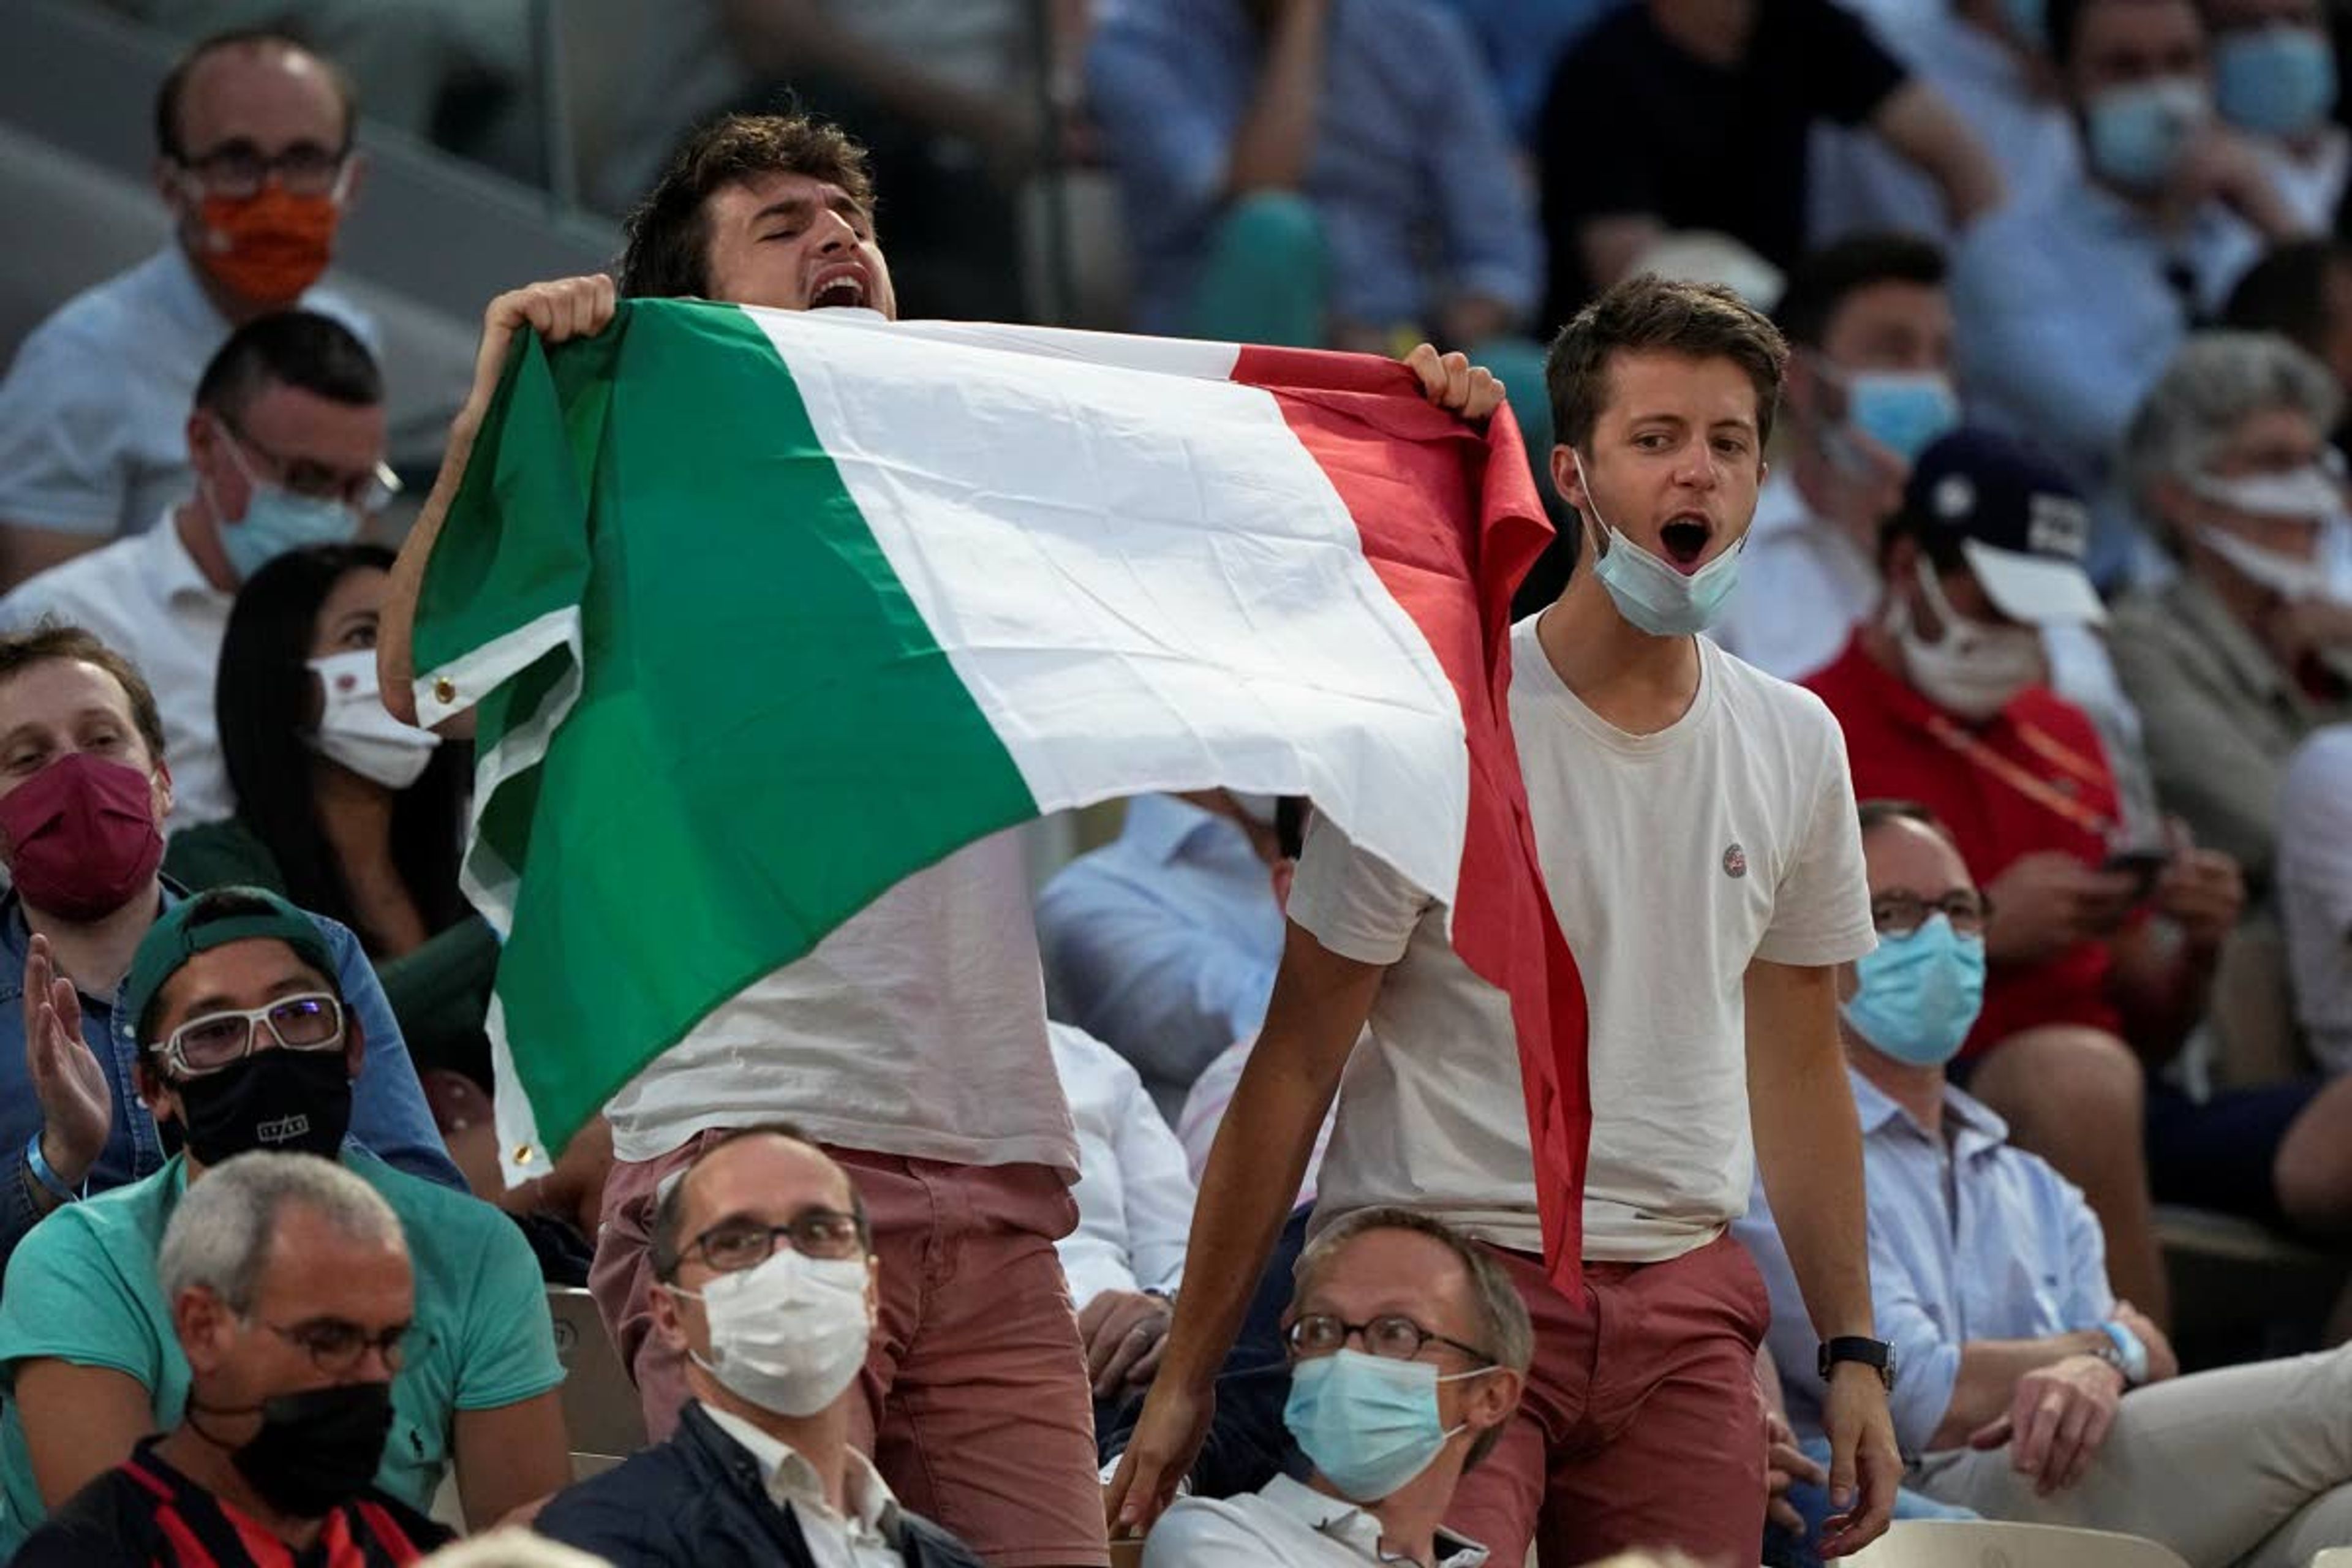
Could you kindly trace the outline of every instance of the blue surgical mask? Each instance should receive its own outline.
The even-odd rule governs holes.
[[[1437,1384],[1483,1374],[1490,1367],[1442,1379],[1429,1363],[1379,1357],[1344,1348],[1329,1354],[1301,1361],[1293,1369],[1284,1423],[1315,1468],[1352,1502],[1370,1503],[1390,1496],[1425,1470],[1451,1437],[1465,1428],[1444,1429],[1438,1410]]]
[[[2205,83],[2197,78],[2169,77],[2106,89],[2093,96],[2086,107],[2086,153],[2091,168],[2102,177],[2127,190],[2147,194],[2161,188],[2172,176],[2192,135],[2210,115],[2210,98]]]
[[[1586,492],[1586,502],[1611,543],[1594,564],[1594,574],[1625,620],[1646,634],[1658,637],[1685,636],[1705,630],[1716,621],[1738,583],[1738,560],[1746,542],[1744,537],[1696,573],[1686,575],[1624,537],[1600,515],[1580,456],[1570,449]]]
[[[247,483],[247,500],[243,517],[232,523],[206,493],[218,525],[223,548],[239,582],[250,579],[263,565],[281,554],[307,546],[349,542],[358,538],[363,521],[353,508],[338,500],[298,495],[279,485],[258,478],[244,458],[234,433],[223,430],[223,444]]]
[[[1949,378],[1939,372],[1854,371],[1843,375],[1849,424],[1908,463],[1933,443],[1959,426],[1961,416],[1958,399]]]
[[[2221,116],[2232,123],[2258,134],[2280,137],[2302,136],[2317,127],[2335,107],[2337,87],[2336,61],[2327,39],[2317,31],[2286,23],[2230,33],[2216,39],[2213,57],[2217,104]]]
[[[1918,1067],[1939,1067],[1956,1056],[1980,1012],[1986,976],[1986,957],[1982,936],[1958,933],[1946,914],[1938,911],[1906,937],[1882,937],[1877,947],[1855,963],[1861,989],[1842,1006],[1846,1021],[1865,1041],[1890,1058]]]

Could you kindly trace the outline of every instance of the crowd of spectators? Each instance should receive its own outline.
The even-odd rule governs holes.
[[[24,1563],[404,1564],[503,1522],[571,1562],[1090,1568],[1138,1533],[1144,1563],[1563,1567],[1640,1547],[1804,1565],[1862,1547],[1894,1518],[1979,1516],[2147,1535],[2196,1565],[2298,1566],[2352,1534],[2352,1312],[2272,1319],[2258,1343],[2193,1344],[2158,1215],[2196,1209],[2352,1279],[2352,109],[2336,89],[2346,13],[2292,0],[693,0],[632,74],[589,194],[626,221],[615,276],[526,281],[495,300],[436,494],[396,555],[378,341],[327,279],[377,123],[512,161],[524,7],[303,2],[292,32],[241,5],[143,3],[148,20],[194,34],[152,104],[163,249],[111,279],[66,279],[0,389],[0,1552]],[[417,728],[407,641],[418,582],[511,337],[593,338],[630,296],[1015,321],[1030,314],[1022,191],[1078,166],[1117,191],[1133,331],[1397,356],[1461,419],[1517,418],[1560,538],[1521,593],[1509,708],[1550,906],[1583,974],[1592,1113],[1578,1291],[1549,1272],[1510,1006],[1453,951],[1446,911],[1297,798],[1154,795],[1037,888],[1017,831],[981,839],[898,885],[646,1067],[537,1181],[508,1185],[492,1129],[495,936],[459,885],[474,762],[464,727]],[[573,1465],[550,1290],[587,1287],[651,1441],[601,1473]]]

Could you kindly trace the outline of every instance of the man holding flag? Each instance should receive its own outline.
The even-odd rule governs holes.
[[[1075,1141],[1052,1066],[1026,880],[1017,838],[1001,831],[952,849],[841,921],[803,958],[745,984],[721,1010],[689,1010],[691,1027],[609,1102],[616,1155],[592,1282],[659,1435],[684,1394],[677,1362],[649,1334],[647,1226],[662,1181],[728,1129],[783,1119],[805,1128],[853,1174],[870,1213],[885,1290],[856,1437],[909,1507],[941,1521],[997,1566],[1106,1562],[1083,1351],[1051,1243],[1074,1224]],[[452,621],[500,596],[514,552],[452,529],[443,560],[427,565],[451,509],[515,520],[573,498],[563,462],[520,468],[514,456],[540,361],[508,352],[518,329],[622,355],[614,284],[598,277],[539,284],[491,302],[473,393],[455,426],[440,482],[403,552],[380,643],[387,702],[440,723],[478,703],[499,735],[485,747],[483,822],[489,825],[517,734],[539,733],[551,780],[567,743],[594,744],[599,719],[625,710],[629,693],[598,694],[593,657],[576,709],[534,683],[583,637],[578,618],[526,647],[544,658],[416,662],[437,595]],[[636,300],[691,297],[794,312],[836,307],[896,316],[862,153],[833,127],[782,117],[732,117],[696,136],[630,221],[618,293]],[[1410,362],[1432,403],[1476,422],[1498,406],[1501,390],[1486,373],[1424,347]],[[824,615],[818,563],[763,575],[747,552],[738,573],[769,593],[759,621]],[[911,840],[919,792],[955,787],[878,765],[860,782],[868,816]],[[674,330],[687,347],[745,349],[743,321],[676,314],[625,321],[633,353]],[[764,810],[788,818],[795,802],[784,782],[751,774],[721,792],[747,859]],[[520,919],[509,908],[507,969],[520,968],[524,932],[583,921],[598,900],[582,884],[534,912],[526,870]],[[685,921],[708,947],[736,942],[766,917],[707,908],[661,909],[650,895],[628,917]],[[683,559],[713,550],[692,529],[717,518],[717,480],[687,470],[668,489],[709,508],[648,546]],[[518,1057],[536,1039],[585,1051],[565,1030],[521,1023],[529,997],[500,982]],[[735,626],[716,613],[687,639],[708,666],[741,655]],[[591,656],[614,625],[595,599],[615,577],[601,564],[583,590]],[[819,519],[789,511],[754,519],[761,548]],[[781,443],[788,414],[757,415],[736,447]],[[551,857],[570,819],[530,829],[534,859]],[[660,780],[683,761],[639,752],[636,770]],[[577,353],[562,361],[551,393],[567,396],[572,367],[594,365]],[[778,395],[779,410],[818,402],[814,384]],[[828,743],[813,729],[791,738],[822,765]],[[625,939],[608,944],[601,966],[630,970]],[[838,848],[813,827],[793,835],[819,856]],[[849,716],[868,730],[898,722],[878,710]],[[641,819],[625,829],[659,849],[659,830]]]
[[[1286,908],[1291,929],[1266,1019],[1203,1171],[1180,1300],[1154,1386],[1110,1490],[1115,1524],[1145,1526],[1167,1505],[1209,1422],[1212,1384],[1335,1092],[1340,1097],[1313,1223],[1385,1205],[1427,1212],[1477,1237],[1507,1269],[1532,1314],[1538,1348],[1521,1405],[1486,1463],[1464,1475],[1445,1522],[1502,1562],[1581,1563],[1632,1548],[1676,1547],[1709,1563],[1755,1560],[1767,1500],[1754,1357],[1769,1310],[1757,1269],[1729,1234],[1759,1164],[1822,1341],[1834,1506],[1825,1552],[1856,1551],[1885,1528],[1900,1474],[1885,1395],[1895,1370],[1872,1332],[1859,1139],[1836,1031],[1836,969],[1874,946],[1871,911],[1841,733],[1822,704],[1697,637],[1731,592],[1760,482],[1787,352],[1777,331],[1728,291],[1641,277],[1618,285],[1579,315],[1549,351],[1554,482],[1581,517],[1587,561],[1555,604],[1514,629],[1509,707],[1549,900],[1590,994],[1591,1151],[1582,1198],[1582,1280],[1541,1253],[1541,1163],[1530,1156],[1507,999],[1465,964],[1430,899],[1322,816],[1309,836]],[[1379,1378],[1347,1428],[1389,1432],[1397,1416],[1395,1379]],[[1434,1433],[1437,1389],[1425,1376],[1422,1427]]]

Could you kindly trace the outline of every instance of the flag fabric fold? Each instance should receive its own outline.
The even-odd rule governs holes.
[[[1549,534],[1507,412],[1482,435],[1427,404],[1409,370],[1368,356],[665,300],[626,302],[604,334],[549,350],[527,337],[510,360],[426,569],[416,615],[417,700],[425,722],[477,713],[477,794],[463,882],[504,941],[491,1018],[501,1142],[511,1167],[542,1158],[665,1048],[907,875],[990,833],[1050,813],[1140,792],[1214,787],[1308,796],[1356,842],[1446,905],[1456,950],[1512,1001],[1547,1244],[1557,1278],[1574,1284],[1589,1104],[1581,986],[1544,893],[1507,715],[1509,594]]]

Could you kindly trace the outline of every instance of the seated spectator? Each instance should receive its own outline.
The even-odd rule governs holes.
[[[2122,483],[2181,569],[2167,586],[2138,592],[2118,605],[2109,633],[2116,664],[2140,714],[2158,796],[2207,844],[2233,857],[2257,889],[2267,889],[2273,857],[2281,773],[2292,751],[2318,723],[2352,714],[2352,585],[2332,583],[2327,551],[2347,503],[2341,460],[2327,444],[2345,401],[2326,368],[2281,339],[2254,333],[2214,332],[2190,339],[2136,415],[2121,455]]]
[[[331,313],[364,336],[371,331],[353,308],[312,286],[328,267],[336,231],[362,178],[365,159],[352,148],[358,108],[351,81],[332,64],[277,32],[246,31],[221,35],[194,46],[165,77],[154,105],[157,191],[175,221],[171,241],[151,259],[71,299],[24,340],[0,388],[0,588],[110,540],[148,530],[192,489],[186,413],[203,370],[235,328],[298,303]]]
[[[1936,90],[1907,73],[1853,15],[1825,0],[1645,0],[1593,26],[1562,59],[1551,84],[1538,150],[1543,163],[1543,223],[1551,261],[1547,320],[1566,321],[1587,297],[1630,274],[1634,258],[1664,230],[1702,228],[1727,232],[1785,270],[1804,251],[1808,132],[1819,121],[1868,126],[1937,184],[1956,229],[2001,200],[2000,176],[1982,147]]]
[[[1952,285],[1961,380],[1969,388],[1971,416],[2044,446],[2080,490],[2097,494],[2131,416],[2195,321],[2216,310],[2263,244],[2298,236],[2305,226],[2274,189],[2257,147],[2213,117],[2207,43],[2193,0],[2050,0],[2047,32],[2053,63],[2082,133],[2086,167],[2038,202],[2011,205],[1964,237],[1955,254]],[[2129,572],[2128,532],[2104,526],[2089,561],[2095,579],[2113,582]]]
[[[1932,243],[1908,235],[1860,235],[1819,251],[1796,268],[1775,317],[1792,349],[1786,395],[1790,437],[1759,499],[1742,563],[1742,584],[1713,634],[1723,648],[1782,679],[1798,680],[1833,659],[1856,623],[1878,602],[1877,542],[1881,525],[1900,505],[1904,482],[1918,452],[1959,423],[1959,404],[1950,378],[1951,321],[1942,255]]]
[[[902,1509],[858,1446],[874,1442],[858,1379],[877,1326],[878,1273],[863,1203],[846,1171],[795,1130],[780,1124],[728,1131],[704,1145],[661,1196],[653,1223],[655,1331],[683,1356],[689,1395],[673,1436],[615,1468],[557,1495],[533,1522],[541,1535],[595,1552],[621,1568],[806,1568],[834,1563],[978,1566],[979,1558],[938,1527]]]
[[[0,1016],[0,1141],[11,1168],[0,1186],[0,1268],[45,1212],[157,1173],[167,1151],[156,1121],[131,1088],[141,1056],[132,1017],[116,995],[142,937],[183,899],[157,876],[173,784],[154,698],[135,669],[114,651],[79,629],[51,628],[0,638],[0,849],[14,885],[0,905],[0,972],[23,978]],[[461,1182],[435,1131],[396,1025],[357,938],[334,921],[311,916],[364,1047],[351,1118],[355,1142],[407,1173],[454,1187]]]
[[[257,1568],[282,1563],[394,1565],[415,1562],[450,1536],[446,1529],[373,1484],[394,1422],[393,1381],[410,1353],[420,1351],[414,1271],[398,1215],[366,1182],[317,1157],[254,1152],[226,1162],[175,1207],[153,1261],[157,1298],[186,1373],[183,1412],[166,1432],[140,1438],[129,1457],[73,1494],[23,1545],[12,1562],[36,1568]]]
[[[1354,1212],[1330,1226],[1301,1256],[1286,1329],[1294,1364],[1286,1423],[1314,1468],[1307,1482],[1278,1476],[1258,1491],[1220,1500],[1180,1497],[1145,1540],[1144,1568],[1250,1563],[1297,1568],[1410,1562],[1429,1568],[1477,1568],[1486,1550],[1441,1529],[1460,1475],[1491,1451],[1517,1406],[1535,1345],[1531,1321],[1508,1275],[1479,1247],[1435,1218],[1404,1209],[1378,1207]]]
[[[1055,1242],[1085,1343],[1094,1389],[1097,1438],[1112,1424],[1113,1413],[1148,1386],[1171,1316],[1170,1301],[1181,1281],[1195,1192],[1183,1149],[1150,1100],[1135,1069],[1106,1045],[1073,1026],[1056,1022],[1048,1025],[1056,1069],[1076,1129],[1080,1176],[1072,1191],[1079,1211],[1076,1227]]]
[[[264,887],[351,927],[373,962],[418,1071],[453,1069],[483,1085],[492,1077],[483,1023],[498,958],[498,942],[458,889],[457,866],[466,827],[468,749],[391,718],[379,698],[373,645],[394,553],[379,544],[306,546],[268,562],[239,591],[220,646],[215,706],[235,816],[173,834],[163,862],[165,873],[192,889],[233,883]]]
[[[2256,139],[2276,189],[2307,230],[2322,233],[2334,226],[2352,164],[2352,137],[2334,118],[2337,99],[2337,67],[2324,0],[2200,0],[2204,21],[2212,40],[2216,107],[2221,119]]]
[[[516,1228],[491,1206],[401,1173],[346,1142],[366,1025],[342,995],[327,941],[313,919],[261,889],[225,889],[196,895],[170,909],[142,937],[121,993],[121,1010],[137,1038],[140,1092],[181,1150],[152,1176],[113,1193],[61,1207],[24,1240],[0,1294],[0,1544],[11,1546],[79,1489],[131,1455],[142,1434],[177,1425],[190,1406],[191,1368],[173,1333],[174,1305],[157,1286],[156,1251],[184,1195],[233,1157],[255,1149],[336,1158],[398,1215],[415,1271],[415,1320],[389,1392],[388,1430],[375,1484],[423,1511],[454,1460],[468,1522],[484,1526],[556,1490],[569,1475],[553,1335],[537,1267]]]
[[[2284,337],[2326,366],[2340,390],[2352,401],[2352,247],[2333,239],[2307,239],[2275,247],[2242,276],[2225,306],[2221,325],[2243,331],[2271,332]],[[2329,436],[2338,450],[2352,455],[2352,429],[2342,421]]]
[[[47,620],[89,628],[139,666],[157,689],[174,772],[174,829],[226,817],[236,808],[222,760],[214,699],[222,641],[238,585],[275,555],[303,544],[350,542],[389,495],[383,482],[385,423],[381,376],[367,349],[341,325],[323,315],[296,310],[261,318],[238,329],[207,363],[184,428],[196,488],[155,527],[41,573],[0,599],[0,626],[16,630]]]
[[[1843,1005],[1851,1083],[1864,1130],[1874,1317],[1895,1356],[1892,1406],[1913,1489],[1993,1518],[2134,1533],[2159,1541],[2197,1567],[2304,1565],[2319,1548],[2352,1542],[2352,1349],[2183,1376],[2161,1327],[2110,1289],[2099,1222],[2078,1190],[2041,1160],[2010,1145],[2001,1119],[1948,1081],[1943,1068],[1966,1037],[1986,979],[1987,904],[1950,834],[1923,807],[1882,803],[1864,807],[1865,853],[1881,946],[1856,965],[1860,989]],[[1760,1194],[1741,1228],[1773,1297],[1771,1342],[1801,1435],[1817,1427],[1822,1389],[1811,1333],[1788,1259]]]
[[[2177,853],[2152,880],[2106,862],[2116,843],[2116,796],[2103,751],[2083,711],[2042,686],[2042,626],[2098,621],[2105,614],[2081,567],[2089,509],[2053,465],[1998,436],[1961,429],[1924,450],[1878,552],[1887,595],[1832,664],[1807,681],[1844,726],[1857,797],[1923,799],[1950,824],[1971,869],[1992,897],[1992,982],[1967,1054],[1972,1089],[2085,1191],[2106,1228],[2116,1287],[2161,1318],[2165,1290],[2149,1216],[2140,1053],[2161,1064],[2202,1016],[2215,956],[2242,902],[2236,864],[2213,850]],[[2273,1125],[2243,1156],[2266,1170],[2280,1129]],[[2148,898],[2179,935],[2142,917]]]
[[[2352,723],[2319,729],[2293,756],[2284,769],[2279,805],[2276,884],[2297,1019],[2313,1058],[2331,1076],[2352,1074]]]
[[[1422,336],[1469,353],[1517,391],[1523,420],[1540,408],[1541,363],[1533,343],[1509,336],[1530,326],[1540,286],[1540,249],[1531,205],[1475,50],[1459,21],[1435,0],[1118,0],[1103,7],[1087,56],[1090,100],[1122,194],[1137,258],[1137,325],[1145,331],[1394,353]]]
[[[1206,1062],[1262,1024],[1283,939],[1281,909],[1269,891],[1267,867],[1276,853],[1272,833],[1221,792],[1192,801],[1160,795],[1131,798],[1119,838],[1073,861],[1045,884],[1037,900],[1036,918],[1053,1016],[1078,1026],[1132,1062],[1161,1111],[1171,1116]]]
[[[1986,150],[2001,176],[2005,205],[2037,203],[2080,168],[2080,153],[2074,125],[2053,74],[2039,25],[2040,5],[1980,0],[1853,0],[1848,7],[1863,16],[1889,52],[1945,99]],[[1915,233],[1949,244],[1958,235],[1933,183],[1868,130],[1822,122],[1813,132],[1809,169],[1809,227],[1816,244],[1825,245],[1853,234],[1890,230]]]

